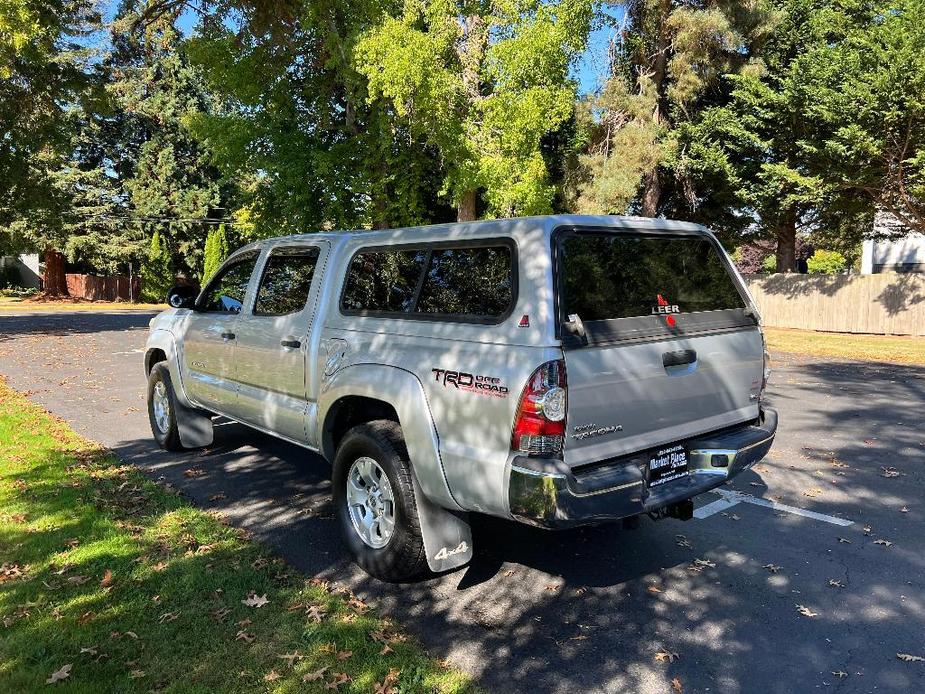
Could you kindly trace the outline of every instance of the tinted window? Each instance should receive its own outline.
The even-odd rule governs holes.
[[[281,315],[299,312],[304,308],[319,255],[319,248],[300,248],[296,249],[279,249],[272,252],[266,263],[255,300],[254,315]]]
[[[494,247],[449,249],[434,249],[416,310],[422,313],[459,315],[492,318],[500,317],[510,308],[512,296],[512,261],[510,248],[505,246]]]
[[[250,278],[256,263],[257,255],[254,254],[223,268],[209,284],[199,303],[199,310],[207,312],[221,312],[238,314],[241,310]]]
[[[603,234],[577,234],[564,237],[560,247],[560,298],[564,315],[577,314],[584,321],[590,321],[650,315],[658,311],[659,304],[675,305],[684,313],[740,308],[744,307],[743,300],[715,246],[709,238],[694,236]]]
[[[404,250],[402,251],[372,251],[358,253],[353,259],[349,268],[342,300],[342,308],[346,310],[380,312],[407,312],[412,310],[418,283],[422,273],[426,254],[424,250]]]

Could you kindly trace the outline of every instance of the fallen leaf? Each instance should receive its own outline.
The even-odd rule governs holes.
[[[779,565],[774,565],[772,562],[763,566],[768,571],[775,574],[779,572],[783,567]]]
[[[655,594],[659,594],[664,592],[656,586],[649,586],[647,589],[649,593]]]
[[[733,513],[730,517],[733,521],[737,521],[741,519],[740,518],[737,514]]]
[[[58,670],[52,673],[49,678],[44,682],[47,684],[53,684],[69,677],[72,668],[72,664],[65,664]]]
[[[218,621],[224,621],[225,617],[230,614],[231,610],[227,608],[220,608],[215,610],[211,613],[214,619]]]
[[[880,476],[887,478],[895,478],[901,476],[902,474],[898,469],[892,466],[886,466],[880,468]]]
[[[798,611],[805,616],[809,617],[813,617],[818,616],[818,613],[813,611],[812,609],[803,605],[796,605]]]
[[[846,538],[839,537],[838,540],[839,543],[851,544],[851,540],[850,540]]]
[[[513,570],[508,570],[504,572],[503,576],[505,577],[509,577],[513,576],[516,572]]]
[[[76,575],[71,577],[67,578],[67,582],[70,584],[79,586],[89,581],[91,579],[85,576]]]
[[[905,662],[925,662],[925,657],[903,653],[897,653],[897,658]]]
[[[716,564],[710,561],[702,559],[696,558],[693,560],[693,564],[704,567],[715,568]]]
[[[907,507],[906,506],[902,506],[900,510],[900,513],[907,513],[909,512]]]
[[[258,596],[254,593],[251,593],[247,599],[241,601],[241,603],[247,606],[252,607],[259,608],[265,605],[269,602],[266,595]]]
[[[680,678],[676,677],[671,680],[671,685],[673,690],[679,694],[683,694],[683,688]]]
[[[693,546],[687,539],[684,535],[676,535],[676,542],[677,546],[687,548],[692,548]]]
[[[830,579],[828,581],[828,586],[837,588],[841,588],[844,587],[840,580]]]
[[[325,685],[325,690],[330,689],[337,690],[341,684],[351,681],[351,677],[345,673],[341,672],[342,673],[334,673],[334,678]]]
[[[276,669],[272,670],[264,676],[264,681],[271,682],[281,678],[281,675],[274,670]]]
[[[100,585],[103,587],[107,587],[111,585],[112,581],[112,571],[108,569],[105,572]]]
[[[672,663],[680,657],[677,653],[669,651],[660,651],[655,654],[655,660],[659,662],[668,661],[666,662]]]
[[[848,677],[848,673],[843,671],[834,671],[830,673],[840,679]]]
[[[92,656],[96,656],[98,652],[96,646],[90,647],[82,647],[79,654],[88,654]]]
[[[352,657],[353,653],[352,651],[342,651],[336,653],[336,658],[341,661],[344,661]]]
[[[89,611],[82,614],[77,620],[78,625],[84,625],[88,623],[94,619],[96,615],[94,611]]]
[[[168,612],[161,615],[158,619],[158,623],[163,624],[171,622],[175,620],[179,617],[181,613],[179,610],[175,612]]]
[[[547,584],[544,589],[545,591],[554,592],[559,590],[561,586],[558,584]]]
[[[380,656],[384,656],[389,654],[390,653],[394,652],[392,648],[387,644],[383,646],[383,647],[379,654]]]
[[[302,682],[308,682],[320,680],[323,676],[324,672],[328,670],[328,665],[313,672],[306,674],[302,676]]]
[[[200,468],[191,468],[184,471],[183,475],[188,478],[196,478],[204,475],[205,471]]]
[[[822,493],[822,490],[817,488],[811,488],[813,489],[806,490],[802,492],[802,495],[811,498],[815,498]]]
[[[145,677],[145,672],[142,670],[132,670],[130,673],[129,677],[135,679],[141,678]]]
[[[311,620],[315,622],[320,622],[326,613],[325,609],[323,607],[316,605],[310,605],[306,610],[306,616]]]
[[[893,542],[883,539],[878,539],[873,542],[873,544],[878,545],[889,547],[893,545]]]
[[[255,640],[256,636],[248,633],[243,630],[239,630],[236,635],[235,641],[242,640],[246,643],[250,643]]]
[[[225,494],[226,493],[221,492],[216,494],[211,495],[208,499],[213,502],[216,501],[224,500],[227,498]]]

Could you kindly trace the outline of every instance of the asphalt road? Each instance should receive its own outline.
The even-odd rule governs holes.
[[[491,692],[671,691],[674,677],[686,692],[925,692],[925,663],[899,661],[896,653],[925,654],[925,369],[778,356],[769,398],[781,413],[781,428],[770,458],[726,487],[726,497],[707,493],[696,504],[711,516],[686,522],[644,520],[638,531],[607,527],[550,533],[494,519],[479,519],[474,530],[475,561],[463,570],[418,583],[389,586],[368,578],[348,561],[332,518],[328,465],[316,455],[234,424],[219,426],[212,449],[180,455],[164,453],[153,445],[145,412],[142,353],[149,313],[0,316],[0,371],[10,384],[155,477],[173,483],[201,507],[218,510],[274,548],[302,572],[346,583],[416,634],[434,656],[446,658],[472,674]],[[721,510],[732,489],[765,500],[765,506],[746,501]],[[182,473],[195,466],[208,474],[190,479]],[[659,651],[677,653],[677,659],[656,660]],[[208,501],[220,491],[226,499]]]

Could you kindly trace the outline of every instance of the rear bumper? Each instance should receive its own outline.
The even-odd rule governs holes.
[[[689,452],[689,476],[649,489],[645,479],[648,452],[623,457],[586,472],[573,473],[561,460],[519,456],[514,459],[511,469],[508,494],[511,515],[519,521],[548,528],[561,528],[611,521],[647,512],[655,512],[714,488],[760,461],[770,449],[777,429],[777,411],[762,407],[758,421],[683,441]]]

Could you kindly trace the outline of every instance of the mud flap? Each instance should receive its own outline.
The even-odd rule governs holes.
[[[412,479],[414,487],[415,500],[429,569],[436,573],[448,571],[459,567],[469,562],[473,556],[471,528],[468,522],[467,514],[448,510],[436,505],[423,494],[416,476],[412,469]]]
[[[213,426],[211,417],[200,410],[190,408],[181,404],[174,399],[174,406],[176,410],[176,418],[180,441],[184,448],[201,448],[209,446],[213,443]]]

